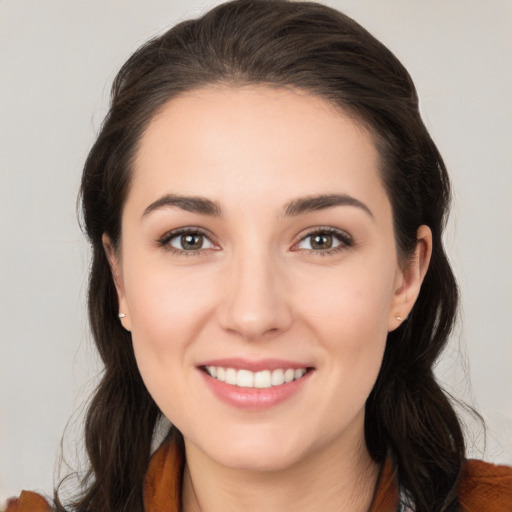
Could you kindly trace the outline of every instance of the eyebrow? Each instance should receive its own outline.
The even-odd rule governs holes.
[[[215,202],[200,196],[185,196],[173,194],[167,194],[150,204],[144,211],[143,217],[154,211],[165,207],[174,206],[181,208],[183,210],[200,214],[214,216],[221,216],[221,211],[220,206]]]
[[[350,206],[359,208],[366,212],[370,217],[374,218],[373,214],[367,205],[352,196],[344,194],[323,194],[319,195],[309,196],[295,199],[285,205],[284,211],[286,216],[297,216],[309,212],[321,210],[338,206]]]
[[[352,196],[344,194],[322,194],[297,198],[286,204],[284,208],[284,216],[297,216],[306,213],[331,208],[338,206],[350,206],[359,208],[366,212],[370,217],[375,218],[370,209],[362,202]],[[183,210],[195,213],[217,217],[222,215],[221,207],[215,202],[209,199],[198,196],[186,196],[174,194],[167,194],[152,203],[144,210],[143,217],[158,209],[175,206]]]

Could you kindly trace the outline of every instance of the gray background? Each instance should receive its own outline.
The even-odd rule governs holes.
[[[84,400],[94,385],[99,368],[89,339],[84,302],[89,254],[76,221],[75,202],[82,164],[101,122],[113,76],[122,63],[143,41],[179,20],[190,17],[217,3],[200,0],[0,0],[0,455],[0,501],[23,488],[50,492],[62,434],[67,424],[64,451],[72,466],[81,449],[80,431]],[[512,464],[512,323],[512,210],[510,203],[512,192],[512,37],[512,2],[508,0],[329,0],[329,4],[347,12],[391,48],[411,72],[419,91],[424,118],[448,165],[455,189],[454,209],[446,239],[463,294],[463,319],[437,371],[449,390],[479,408],[488,425],[487,448],[483,455],[483,433],[473,421],[468,422],[471,455]],[[473,384],[466,381],[467,366]]]

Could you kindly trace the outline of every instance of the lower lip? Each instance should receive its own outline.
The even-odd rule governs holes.
[[[277,386],[273,386],[268,388],[248,388],[231,385],[213,378],[203,371],[199,370],[203,377],[207,385],[220,400],[230,405],[241,409],[258,410],[268,409],[287,400],[296,395],[308,380],[313,372],[310,370],[301,378],[297,380]]]

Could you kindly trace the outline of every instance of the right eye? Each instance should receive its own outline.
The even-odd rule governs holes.
[[[198,253],[204,250],[217,248],[214,243],[202,232],[196,230],[184,229],[167,233],[159,242],[161,246],[163,246],[176,253],[189,255]]]

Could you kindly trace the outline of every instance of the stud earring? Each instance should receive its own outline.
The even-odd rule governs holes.
[[[404,318],[397,314],[396,313],[395,318],[396,320],[401,322],[402,320],[403,322]]]
[[[126,316],[126,314],[124,313],[119,313],[118,315],[119,319],[125,318]]]

